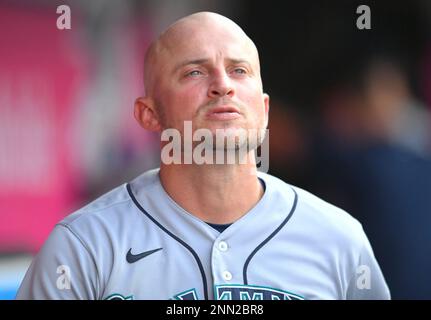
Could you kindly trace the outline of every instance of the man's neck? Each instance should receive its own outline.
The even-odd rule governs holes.
[[[221,224],[231,223],[239,219],[255,206],[263,195],[264,191],[262,186],[257,177],[257,170],[255,164],[227,165],[166,165],[162,164],[160,171],[160,178],[162,185],[171,198],[179,205],[188,212],[202,220],[207,222]]]

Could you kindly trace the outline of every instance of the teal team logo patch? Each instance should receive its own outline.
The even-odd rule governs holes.
[[[217,300],[304,300],[304,297],[290,292],[273,288],[268,287],[245,285],[220,285],[215,287],[214,298]]]
[[[198,300],[197,294],[195,289],[189,289],[189,290],[182,292],[174,296],[174,299],[177,300]]]
[[[269,287],[249,285],[234,284],[232,285],[218,285],[214,286],[214,300],[241,300],[245,301],[250,300],[305,300],[305,298],[300,295],[290,292]],[[199,298],[195,289],[194,288],[181,292],[173,297],[174,300],[198,300]],[[134,300],[133,295],[125,296],[121,294],[115,293],[105,298],[104,300]]]
[[[278,289],[260,286],[246,285],[235,284],[233,285],[218,285],[214,286],[214,299],[217,300],[288,300],[305,300],[305,298],[300,295],[290,292]],[[199,300],[195,289],[190,289],[174,296],[174,300]]]
[[[115,293],[110,295],[107,297],[103,299],[106,300],[134,300],[133,297],[133,295],[128,296],[124,296],[120,294]]]

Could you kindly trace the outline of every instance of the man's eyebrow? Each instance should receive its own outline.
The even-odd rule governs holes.
[[[192,65],[194,64],[198,65],[203,64],[209,61],[209,59],[203,58],[204,59],[199,59],[187,60],[180,63],[174,68],[174,73],[176,72],[183,67],[188,65]]]
[[[229,58],[227,59],[230,63],[235,64],[246,64],[251,67],[251,63],[247,60],[243,59],[237,59]]]
[[[231,59],[227,59],[231,64],[238,65],[244,64],[248,67],[249,71],[253,74],[255,72],[256,72],[255,68],[254,68],[252,63],[249,61],[245,59],[233,59],[229,58]]]
[[[174,68],[174,73],[176,72],[183,67],[189,65],[199,65],[207,63],[210,59],[206,58],[200,58],[202,59],[197,59],[187,60],[180,63]],[[244,59],[226,58],[227,61],[232,64],[247,64],[251,69],[252,67],[252,66],[250,62]]]

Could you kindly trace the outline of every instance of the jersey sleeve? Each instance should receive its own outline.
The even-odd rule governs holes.
[[[384,278],[383,274],[375,257],[370,243],[363,230],[363,244],[358,261],[347,290],[346,299],[351,300],[388,300],[391,298],[389,289]]]
[[[32,300],[59,299],[73,300],[77,299],[82,300],[87,300],[98,299],[98,277],[97,268],[94,260],[90,254],[86,245],[72,229],[68,225],[58,224],[53,230],[40,251],[33,260],[19,288],[16,299]]]

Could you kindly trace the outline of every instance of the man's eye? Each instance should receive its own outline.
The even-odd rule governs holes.
[[[198,70],[194,70],[189,72],[188,71],[187,76],[197,76],[202,74],[202,72]]]
[[[241,68],[238,68],[234,69],[234,72],[238,74],[247,74],[247,71],[245,69]]]

